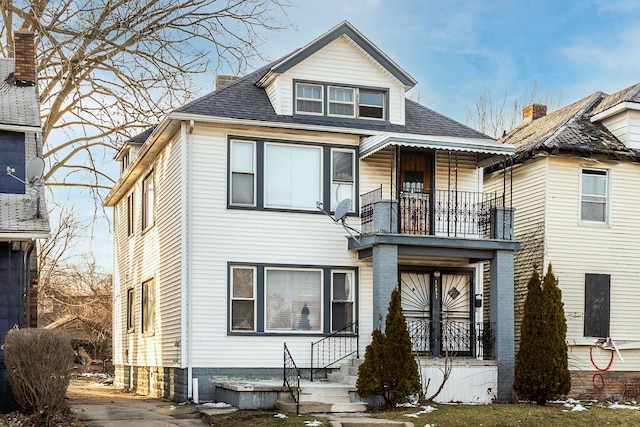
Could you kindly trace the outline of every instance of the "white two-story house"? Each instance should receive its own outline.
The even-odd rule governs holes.
[[[640,193],[640,83],[610,95],[597,92],[546,115],[546,107],[538,104],[530,105],[523,110],[524,123],[501,139],[517,147],[512,172],[513,206],[516,210],[514,233],[523,248],[516,254],[515,271],[515,304],[516,339],[519,335],[528,280],[535,266],[542,272],[550,263],[559,282],[567,324],[567,343],[572,384],[571,395],[579,398],[614,399],[637,399],[640,394],[640,338],[636,326],[640,321],[639,301],[640,277],[640,245],[635,235],[640,224],[637,205]],[[502,189],[503,167],[486,168],[485,189]]]
[[[478,385],[482,398],[510,399],[513,373],[513,251],[520,246],[511,237],[512,210],[502,191],[483,194],[481,165],[500,159],[507,161],[515,150],[405,97],[416,81],[348,22],[343,22],[307,45],[170,113],[156,127],[126,143],[116,158],[122,162],[122,175],[104,202],[114,208],[115,263],[114,308],[114,355],[117,383],[144,392],[184,400],[194,397],[213,398],[212,380],[282,378],[284,345],[305,377],[341,358],[362,357],[374,328],[383,328],[391,291],[399,285],[416,356],[434,361],[449,353],[488,373],[489,379]],[[348,351],[330,359],[332,337],[348,341]],[[483,267],[488,270],[487,292],[483,292]]]

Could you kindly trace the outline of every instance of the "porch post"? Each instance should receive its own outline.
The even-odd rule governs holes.
[[[391,245],[381,244],[373,246],[373,329],[379,329],[384,333],[385,327],[385,321],[392,291],[398,285],[398,273],[397,258],[398,250],[396,245]]]
[[[514,263],[512,251],[496,250],[494,259],[490,263],[490,319],[495,328],[495,335],[494,355],[497,361],[498,377],[498,384],[497,397],[499,401],[513,402],[513,386],[515,365],[514,330]]]

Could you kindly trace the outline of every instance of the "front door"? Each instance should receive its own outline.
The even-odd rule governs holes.
[[[473,303],[473,271],[405,271],[400,273],[401,304],[406,320],[414,351],[420,354],[431,354],[438,356],[447,352],[460,356],[473,354],[474,342]]]
[[[433,173],[433,154],[425,151],[407,150],[401,150],[399,165],[399,180],[400,221],[401,233],[410,234],[429,234],[431,227],[431,196]]]

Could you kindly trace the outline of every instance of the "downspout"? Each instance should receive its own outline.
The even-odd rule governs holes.
[[[188,398],[190,401],[193,397],[193,371],[192,362],[193,309],[192,305],[193,301],[193,293],[191,287],[192,277],[191,272],[192,264],[192,222],[191,213],[192,211],[190,202],[191,198],[193,167],[192,169],[193,151],[193,140],[194,120],[189,120],[187,152],[188,159],[187,164],[187,175],[186,210],[187,232],[186,236],[187,244],[186,288],[187,296],[187,364]]]

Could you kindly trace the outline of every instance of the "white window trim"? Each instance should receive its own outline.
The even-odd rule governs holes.
[[[327,91],[328,91],[327,102],[327,116],[332,117],[342,117],[353,118],[357,117],[358,101],[357,103],[358,93],[358,88],[339,86],[333,85],[329,85]],[[330,97],[331,89],[351,90],[353,94],[353,101],[351,102],[335,100],[331,100]],[[332,114],[330,109],[331,104],[351,105],[353,108],[353,114],[349,115],[341,114]]]
[[[322,268],[310,268],[288,267],[270,267],[264,267],[264,330],[266,333],[287,334],[298,334],[303,335],[307,334],[316,335],[323,332],[324,318],[324,304],[325,294],[323,288],[324,280]],[[315,330],[311,330],[307,331],[303,330],[289,330],[269,329],[267,320],[268,304],[267,298],[268,288],[268,271],[292,271],[315,272],[320,272],[319,289],[320,299],[319,303],[320,315],[319,329]]]
[[[579,184],[578,213],[578,221],[580,225],[597,226],[609,226],[611,222],[611,208],[612,178],[611,169],[607,168],[580,167]],[[583,220],[582,217],[583,188],[582,187],[583,177],[584,171],[605,172],[606,180],[605,213],[605,221],[597,221]]]
[[[323,183],[324,177],[323,150],[323,146],[311,145],[296,144],[273,142],[269,141],[264,143],[263,175],[263,183],[262,188],[264,200],[264,207],[270,209],[281,209],[307,211],[317,211],[317,207],[301,207],[281,205],[272,205],[268,204],[267,190],[268,182],[267,175],[268,177],[268,169],[267,165],[268,149],[269,146],[288,146],[296,148],[309,148],[317,150],[319,153],[319,200],[323,200]]]
[[[325,116],[325,100],[324,85],[322,84],[312,83],[296,82],[294,88],[294,109],[297,114],[309,115],[318,116]],[[301,96],[298,96],[298,89],[297,91],[299,85],[316,87],[320,87],[320,98],[309,98]],[[299,100],[306,101],[319,102],[321,106],[321,112],[317,113],[315,112],[303,111],[298,110],[298,106],[297,101]]]
[[[229,167],[228,182],[229,206],[238,206],[255,207],[257,204],[257,158],[256,141],[233,139],[232,138],[229,149]],[[233,176],[234,172],[233,167],[233,143],[245,143],[252,144],[253,148],[253,162],[252,166],[253,182],[253,201],[251,204],[237,203],[233,203]],[[237,172],[241,174],[245,172]]]
[[[229,309],[230,316],[229,317],[229,331],[235,333],[255,333],[257,330],[257,307],[258,303],[257,294],[257,267],[248,265],[233,265],[230,269],[230,278],[231,284],[230,288]],[[253,301],[253,329],[233,329],[233,301]],[[236,269],[247,269],[252,270],[253,293],[253,297],[251,298],[234,297],[233,292],[234,288],[233,275],[233,271]]]
[[[352,179],[351,184],[352,188],[351,193],[351,206],[350,213],[355,213],[355,193],[356,187],[355,183],[356,177],[356,149],[336,148],[331,148],[331,162],[330,167],[331,187],[329,190],[330,192],[331,202],[333,205],[333,189],[334,183],[338,184],[343,183],[347,183],[347,181],[334,181],[334,169],[333,171],[334,164],[333,157],[335,152],[344,152],[352,154]],[[331,211],[335,211],[335,206],[331,206]],[[339,203],[340,201],[336,202]]]
[[[142,220],[142,227],[143,231],[144,231],[154,226],[156,219],[156,193],[155,176],[155,172],[156,171],[152,170],[143,178],[142,183],[142,204],[141,208]],[[145,183],[150,179],[151,180],[153,192],[153,199],[151,204],[149,204],[148,196],[148,192],[145,187]],[[151,218],[148,218],[149,214],[149,211],[151,211]]]
[[[331,281],[330,286],[331,293],[330,300],[331,304],[330,311],[330,319],[331,325],[329,326],[333,334],[333,319],[334,321],[333,304],[335,302],[351,302],[352,306],[352,310],[351,317],[354,322],[356,318],[355,308],[356,310],[355,295],[355,274],[354,270],[332,269],[331,272]],[[350,300],[335,300],[333,291],[334,289],[333,282],[335,273],[342,273],[346,274],[349,278],[351,289]]]
[[[358,95],[357,104],[356,109],[357,107],[357,113],[356,113],[359,118],[370,120],[375,120],[382,121],[386,120],[385,117],[387,113],[386,108],[386,102],[387,92],[382,90],[372,89],[361,89],[366,91],[379,93],[383,96],[382,105],[375,105],[363,103],[360,102],[360,88],[357,94]],[[382,108],[382,118],[371,117],[365,116],[360,116],[360,106],[376,108]]]

